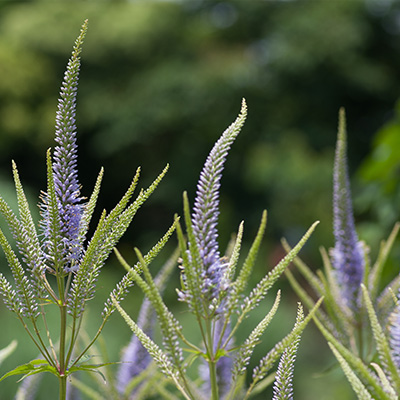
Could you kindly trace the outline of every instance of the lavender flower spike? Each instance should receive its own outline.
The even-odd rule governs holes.
[[[332,263],[336,271],[338,282],[346,305],[353,309],[357,307],[356,305],[359,289],[363,279],[365,266],[363,244],[358,239],[355,227],[352,207],[351,196],[347,165],[346,150],[346,135],[345,116],[344,109],[341,109],[339,115],[339,125],[335,159],[333,185],[333,205],[335,246],[331,253]]]
[[[209,300],[218,298],[220,291],[227,290],[228,282],[223,282],[226,264],[221,261],[217,239],[218,236],[217,227],[219,211],[219,191],[223,168],[230,147],[238,135],[247,115],[247,109],[245,101],[243,100],[240,114],[235,122],[229,126],[220,138],[215,144],[208,156],[205,163],[198,182],[196,196],[192,216],[193,232],[196,239],[196,243],[199,250],[202,263],[202,294]]]
[[[58,144],[55,148],[53,159],[53,166],[54,182],[58,204],[60,223],[60,232],[64,246],[63,253],[67,266],[63,269],[67,272],[77,270],[76,264],[81,255],[82,247],[79,235],[81,218],[83,210],[83,205],[78,203],[82,200],[80,196],[80,185],[78,181],[77,164],[77,150],[76,135],[77,131],[75,122],[76,108],[76,96],[79,76],[81,47],[87,28],[87,21],[85,21],[80,34],[75,43],[72,56],[68,63],[61,89],[56,116],[56,125],[55,140]],[[47,208],[45,197],[43,206],[44,232],[46,239],[50,236],[50,226],[46,226],[47,216],[46,212]]]

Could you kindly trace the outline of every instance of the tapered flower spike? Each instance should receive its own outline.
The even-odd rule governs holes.
[[[80,195],[80,185],[78,181],[77,162],[77,150],[76,135],[77,131],[75,122],[76,106],[76,96],[79,76],[81,47],[87,30],[87,22],[86,20],[75,43],[72,55],[68,63],[61,89],[56,116],[56,125],[55,140],[57,144],[54,151],[52,167],[54,178],[54,183],[57,199],[61,240],[64,246],[63,255],[67,264],[64,271],[75,271],[82,252],[82,240],[79,236],[83,205],[79,204],[82,199]],[[46,239],[50,237],[52,227],[48,225],[48,194],[44,195],[42,209],[44,235]]]
[[[201,270],[202,294],[206,300],[217,299],[221,291],[227,290],[229,284],[225,278],[225,271],[228,265],[221,260],[217,239],[218,235],[217,229],[219,210],[219,194],[220,182],[224,165],[229,149],[239,133],[244,123],[247,113],[247,107],[243,98],[241,112],[236,121],[230,126],[226,130],[215,144],[208,156],[205,163],[198,182],[196,196],[192,216],[193,233],[195,237],[197,247],[199,251],[202,265]],[[185,300],[185,293],[180,292],[181,299]]]
[[[273,400],[293,400],[293,379],[294,365],[299,344],[301,337],[300,333],[293,342],[286,348],[281,357],[276,375],[273,389],[274,393]],[[299,304],[299,307],[295,326],[298,326],[304,319],[303,309]]]
[[[343,300],[347,306],[353,309],[357,308],[357,299],[359,292],[360,285],[363,279],[365,266],[364,255],[364,251],[361,242],[358,241],[358,237],[355,229],[348,172],[346,152],[346,135],[345,114],[344,109],[340,109],[339,118],[339,125],[335,159],[333,185],[333,203],[335,248],[331,250],[332,263],[335,269]]]

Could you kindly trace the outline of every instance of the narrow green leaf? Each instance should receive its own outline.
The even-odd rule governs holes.
[[[39,360],[34,360],[28,363],[20,365],[15,368],[2,376],[0,380],[1,381],[10,376],[19,375],[24,375],[24,377],[34,374],[42,372],[50,372],[56,375],[59,375],[56,369],[48,364],[45,360],[41,360],[37,359]]]
[[[80,371],[93,372],[99,374],[103,380],[104,383],[106,383],[106,379],[104,375],[101,371],[97,370],[102,367],[111,365],[118,364],[117,362],[106,362],[108,363],[90,364],[86,364],[78,363],[74,366],[68,370],[68,375]]]

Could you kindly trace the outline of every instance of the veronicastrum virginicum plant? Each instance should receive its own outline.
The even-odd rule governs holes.
[[[194,206],[191,214],[187,196],[184,192],[184,216],[187,234],[185,239],[180,223],[177,223],[177,232],[181,255],[181,289],[177,290],[179,300],[186,303],[201,336],[201,343],[193,343],[184,335],[182,326],[166,305],[151,275],[145,259],[136,248],[140,264],[130,269],[132,276],[152,305],[157,315],[163,339],[163,347],[157,345],[141,326],[130,318],[118,303],[114,303],[127,323],[149,353],[166,378],[173,382],[185,399],[245,399],[272,382],[271,376],[267,376],[276,361],[281,357],[274,385],[274,400],[292,398],[292,380],[293,366],[300,335],[319,305],[319,302],[305,318],[300,304],[298,308],[297,319],[293,330],[263,357],[253,371],[252,380],[248,388],[244,388],[244,376],[254,350],[259,343],[261,337],[277,310],[280,299],[280,290],[276,296],[275,302],[271,309],[241,345],[234,342],[235,334],[250,312],[257,307],[287,266],[293,260],[313,231],[317,223],[312,226],[289,254],[274,268],[246,295],[245,291],[254,266],[266,225],[266,212],[264,212],[257,235],[238,273],[236,273],[243,234],[243,222],[241,223],[235,240],[225,256],[221,257],[219,250],[217,225],[219,210],[219,189],[224,163],[230,147],[238,135],[247,115],[246,104],[243,99],[241,112],[235,122],[226,129],[211,151],[200,174]],[[199,359],[199,379],[192,379],[193,364]],[[143,279],[139,274],[139,266],[143,271]],[[185,350],[190,354],[184,358]],[[125,261],[120,257],[122,263],[126,265]]]
[[[333,202],[335,247],[331,249],[330,258],[324,249],[321,250],[325,274],[318,270],[316,274],[297,257],[294,262],[300,272],[306,279],[318,297],[325,296],[324,310],[318,309],[313,320],[327,340],[354,390],[360,399],[399,399],[396,393],[400,393],[400,309],[395,294],[400,289],[400,277],[399,273],[384,289],[380,290],[383,269],[400,227],[398,222],[387,240],[383,241],[376,261],[371,268],[369,258],[369,248],[358,240],[354,222],[347,163],[346,148],[346,127],[344,110],[340,109],[339,124],[334,169]],[[314,302],[290,271],[285,270],[290,282],[302,301],[310,308],[314,307]],[[290,247],[285,243],[286,250],[290,252]]]
[[[115,309],[110,297],[106,302],[102,315],[102,322],[97,332],[82,350],[77,347],[86,303],[95,296],[96,283],[101,269],[112,250],[127,229],[138,209],[153,192],[167,171],[167,166],[146,190],[141,190],[135,200],[131,200],[139,178],[139,168],[128,189],[120,201],[109,213],[103,212],[90,240],[85,240],[98,196],[103,173],[101,169],[92,194],[87,202],[80,194],[80,187],[77,174],[77,154],[75,112],[81,48],[87,29],[86,20],[76,41],[64,76],[56,117],[55,139],[57,144],[53,153],[47,151],[47,191],[41,195],[41,219],[39,230],[35,226],[14,161],[12,164],[18,202],[18,215],[14,212],[0,196],[0,211],[16,241],[18,252],[13,250],[1,229],[0,244],[4,251],[14,280],[14,286],[0,272],[0,292],[7,308],[17,316],[42,357],[20,366],[3,376],[0,380],[12,375],[21,374],[25,377],[42,372],[50,372],[59,379],[59,398],[63,400],[66,396],[68,376],[77,371],[96,371],[99,365],[87,365],[84,356],[99,336],[105,324]],[[130,274],[126,274],[113,292],[112,298],[120,302],[134,282]],[[46,314],[49,306],[59,309],[59,330],[55,333],[49,331]],[[165,235],[144,258],[148,264],[163,247],[174,230],[174,224]]]

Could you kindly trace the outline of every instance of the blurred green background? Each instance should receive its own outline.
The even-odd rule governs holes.
[[[89,29],[83,49],[77,116],[80,178],[84,195],[89,196],[100,167],[105,166],[105,176],[96,216],[104,208],[109,209],[120,199],[138,165],[142,167],[142,186],[149,184],[168,161],[171,169],[157,191],[140,211],[119,248],[130,261],[135,262],[133,245],[147,251],[167,229],[175,213],[182,213],[182,192],[186,189],[193,202],[198,175],[209,151],[224,129],[237,117],[242,97],[246,98],[249,110],[248,119],[227,160],[221,191],[220,237],[222,249],[241,221],[245,220],[245,247],[255,235],[263,208],[268,210],[268,229],[254,276],[254,284],[284,255],[279,242],[283,235],[293,244],[316,219],[322,222],[301,255],[314,268],[321,268],[318,246],[329,247],[333,245],[331,202],[332,170],[338,111],[342,105],[346,108],[349,138],[349,159],[357,224],[360,237],[372,245],[371,258],[375,257],[380,239],[387,236],[398,217],[400,160],[400,2],[392,0],[202,1],[202,0],[150,2],[122,1],[69,3],[44,1],[0,3],[0,193],[11,204],[15,203],[11,178],[11,159],[15,160],[32,204],[36,204],[41,190],[45,188],[45,150],[53,145],[54,122],[58,93],[66,63],[83,20],[89,18]],[[298,355],[294,384],[296,398],[300,400],[354,399],[349,385],[338,369],[323,374],[333,363],[333,358],[317,330],[310,325],[303,338]],[[283,302],[273,324],[253,357],[255,361],[288,332],[295,320],[296,298],[283,277],[272,292],[270,298],[247,323],[248,333],[266,312],[278,287],[283,289]],[[0,374],[36,356],[17,320],[0,303],[0,349],[17,337],[19,345],[14,355],[0,367]],[[112,256],[100,278],[98,296],[91,302],[88,326],[97,326],[103,301],[124,272]],[[130,335],[121,318],[115,314],[104,334],[110,356],[115,361]],[[15,378],[9,378],[0,384],[0,400],[12,399],[17,386]],[[122,305],[135,316],[140,302],[139,289],[135,288]],[[388,278],[398,273],[399,245],[388,267]],[[172,279],[169,300],[174,305],[174,289],[179,283],[177,272]],[[163,257],[177,244],[174,237]],[[3,260],[0,269],[7,274],[8,268]],[[259,399],[272,398],[270,390]]]

